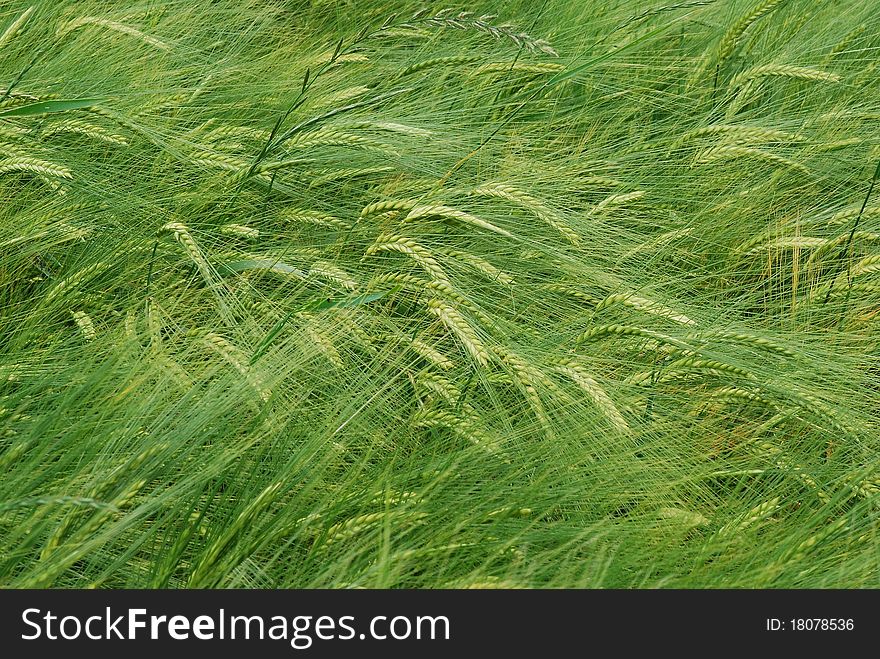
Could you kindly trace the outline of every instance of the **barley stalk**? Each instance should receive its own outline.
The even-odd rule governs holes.
[[[73,176],[70,170],[63,166],[36,158],[28,157],[16,157],[0,160],[0,174],[14,172],[24,172],[72,180]]]
[[[841,518],[830,524],[829,524],[817,533],[812,535],[795,547],[787,552],[781,562],[795,562],[805,559],[810,552],[814,551],[817,546],[831,536],[840,531],[847,531],[847,518]]]
[[[773,340],[766,337],[762,337],[747,333],[724,330],[714,330],[712,331],[689,335],[684,338],[685,341],[714,339],[718,339],[755,347],[787,357],[792,358],[797,358],[797,353]]]
[[[423,359],[427,362],[439,368],[444,371],[448,371],[454,368],[454,362],[447,356],[430,344],[417,338],[413,339],[407,337],[397,336],[392,337]]]
[[[541,52],[555,57],[559,55],[546,40],[533,37],[519,30],[509,24],[499,24],[493,23],[497,16],[488,14],[476,17],[473,12],[463,11],[456,12],[453,8],[448,8],[426,16],[424,11],[414,15],[410,23],[405,23],[397,27],[412,27],[412,23],[421,23],[434,27],[463,30],[473,29],[486,34],[496,39],[506,38],[532,52]]]
[[[6,28],[0,37],[0,48],[5,47],[15,36],[29,19],[33,13],[35,7],[32,6],[27,9]]]
[[[456,250],[446,250],[445,253],[449,257],[465,263],[469,265],[482,274],[489,280],[499,282],[507,286],[512,286],[515,282],[514,278],[507,273],[494,266],[487,260],[473,254]]]
[[[83,135],[90,138],[110,144],[124,146],[128,145],[128,140],[123,136],[112,132],[100,126],[84,121],[76,119],[71,119],[51,124],[42,135],[48,137],[63,133],[70,133]]]
[[[251,501],[230,525],[225,528],[206,550],[198,564],[192,570],[188,583],[188,587],[197,587],[209,579],[210,572],[223,553],[242,531],[246,527],[274,501],[278,493],[284,486],[284,482],[275,482],[268,486]]]
[[[658,518],[672,523],[683,529],[690,529],[698,527],[708,526],[711,522],[708,518],[701,514],[679,508],[669,507],[664,507],[657,510]]]
[[[88,278],[101,273],[110,268],[112,264],[108,261],[100,261],[82,268],[68,277],[60,281],[51,289],[46,294],[43,301],[48,303],[69,290],[75,289],[81,283]]]
[[[504,184],[491,184],[478,187],[473,191],[473,195],[502,198],[524,207],[531,211],[537,218],[543,221],[560,233],[572,244],[577,244],[581,241],[579,235],[564,223],[544,204],[534,197],[512,186]]]
[[[358,282],[347,272],[335,265],[326,261],[316,261],[309,267],[309,274],[338,284],[348,290],[353,291],[358,288]]]
[[[253,370],[248,364],[248,358],[243,351],[238,348],[228,340],[218,334],[209,331],[203,334],[203,343],[218,354],[237,371],[241,374],[258,395],[263,402],[269,401],[272,392],[263,383],[260,377],[255,374]]]
[[[589,217],[604,211],[617,207],[624,204],[641,198],[645,195],[645,191],[633,191],[635,192],[620,194],[614,194],[607,197],[593,207],[589,213]]]
[[[394,151],[365,137],[332,126],[328,126],[309,132],[300,133],[287,141],[286,146],[291,149],[305,150],[329,146],[342,146],[355,147],[390,154]],[[266,172],[300,162],[299,158],[263,163],[257,170],[261,172]]]
[[[647,329],[629,325],[612,324],[595,327],[585,332],[576,339],[576,343],[585,343],[593,341],[609,336],[635,336],[650,339],[662,344],[667,344],[681,349],[688,353],[693,352],[693,348],[686,342],[668,335],[657,332]]]
[[[733,143],[742,145],[755,142],[776,143],[802,142],[805,138],[801,135],[782,130],[754,126],[730,124],[714,124],[692,130],[682,135],[670,147],[675,148],[691,140],[708,137],[723,136]]]
[[[780,502],[780,497],[775,497],[751,509],[739,519],[724,525],[716,533],[716,537],[727,537],[741,534],[741,533],[757,523],[767,519],[778,510]]]
[[[631,435],[631,429],[613,401],[599,384],[584,367],[570,360],[565,360],[558,365],[556,370],[572,379],[593,401],[596,405],[605,415],[611,424],[622,434],[626,436]]]
[[[510,350],[500,345],[492,345],[492,350],[501,361],[510,368],[510,374],[521,390],[539,423],[547,439],[553,440],[555,435],[540,396],[534,385],[538,383],[553,391],[557,390],[556,386],[542,370],[532,365]]]
[[[835,213],[827,222],[828,226],[835,226],[846,223],[859,216],[861,209],[861,204]],[[863,221],[875,217],[880,216],[880,206],[867,206],[862,213]]]
[[[370,88],[362,85],[358,85],[318,97],[317,104],[322,107],[327,106],[336,106],[369,93]]]
[[[420,386],[426,389],[430,392],[443,398],[451,405],[455,405],[461,393],[459,389],[448,379],[444,377],[430,372],[427,372],[420,375],[417,381]]]
[[[421,285],[422,288],[433,294],[439,293],[442,298],[449,302],[453,302],[459,307],[466,310],[477,318],[485,329],[491,329],[495,328],[495,322],[468,298],[455,288],[446,280],[432,280]]]
[[[443,427],[450,430],[454,433],[484,450],[490,454],[496,454],[499,450],[498,441],[480,428],[479,419],[472,417],[463,417],[449,410],[423,408],[412,417],[411,421],[412,427],[425,428]]]
[[[712,398],[718,400],[730,400],[755,402],[771,409],[775,409],[775,405],[768,399],[755,392],[733,386],[728,386],[717,389],[711,393]]]
[[[747,82],[767,77],[781,77],[818,82],[838,83],[841,79],[839,75],[805,67],[789,65],[771,64],[756,67],[742,72],[730,80],[729,87],[733,89]]]
[[[283,221],[307,224],[341,230],[347,230],[351,228],[351,225],[345,221],[331,215],[317,211],[297,210],[284,210],[280,217]]]
[[[672,361],[665,365],[662,372],[657,379],[657,382],[661,382],[681,374],[687,375],[689,371],[705,372],[715,375],[731,375],[752,380],[757,379],[750,371],[716,360],[704,359],[693,356],[689,356]]]
[[[831,241],[825,238],[802,236],[792,236],[779,238],[769,241],[745,251],[744,254],[749,255],[757,254],[766,251],[794,249],[816,249],[828,246]]]
[[[221,233],[227,235],[250,239],[258,239],[260,236],[260,231],[256,229],[239,224],[232,223],[221,226]]]
[[[482,60],[484,56],[478,55],[461,55],[459,56],[452,56],[431,58],[418,62],[407,67],[400,72],[396,77],[403,77],[429,68],[440,67],[447,67],[473,63]]]
[[[170,50],[171,46],[162,40],[147,34],[133,27],[111,20],[98,17],[89,16],[76,19],[63,26],[59,31],[60,35],[73,31],[82,26],[91,25],[99,26],[118,33],[128,35],[140,40],[145,43],[161,50]]]
[[[553,63],[527,63],[518,61],[513,63],[499,62],[487,63],[473,70],[471,75],[480,75],[488,73],[499,73],[506,74],[509,72],[516,72],[533,74],[537,75],[557,73],[565,69],[564,65]]]
[[[851,277],[855,277],[880,271],[880,254],[874,254],[866,257],[857,262],[852,268],[851,273]]]
[[[416,207],[417,202],[411,201],[398,200],[396,201],[388,201],[372,203],[362,209],[360,217],[366,217],[372,215],[376,215],[392,211],[409,211]]]
[[[611,294],[595,306],[597,312],[615,304],[621,304],[686,325],[696,325],[696,322],[687,316],[681,313],[664,306],[652,300],[627,293]]]
[[[810,171],[806,166],[778,154],[755,148],[733,145],[721,145],[700,152],[696,157],[694,162],[700,164],[711,163],[720,160],[743,158],[750,158],[764,161],[779,166],[793,169],[808,175]]]
[[[425,270],[433,279],[445,281],[446,277],[444,271],[428,249],[418,244],[415,240],[398,235],[384,234],[377,238],[375,243],[366,250],[365,257],[383,251],[396,251],[409,257]]]
[[[513,234],[473,215],[447,206],[431,204],[419,205],[411,209],[408,214],[404,217],[403,222],[408,222],[427,217],[438,217],[446,219],[452,219],[484,229],[488,230],[508,238],[513,238]]]
[[[438,317],[443,324],[454,334],[472,357],[480,366],[486,366],[490,358],[487,350],[475,331],[466,320],[456,309],[445,302],[432,297],[425,302],[429,312]]]
[[[206,285],[216,298],[219,310],[224,319],[230,325],[232,321],[229,307],[224,298],[222,281],[215,275],[210,265],[190,233],[188,227],[180,222],[173,221],[167,223],[160,228],[159,232],[172,232],[174,238],[181,246],[196,266]]]
[[[751,11],[744,15],[729,28],[720,41],[717,50],[716,62],[719,67],[733,54],[741,39],[750,26],[779,7],[786,0],[765,0],[753,7]]]
[[[78,311],[71,313],[76,324],[86,341],[93,341],[97,335],[94,325],[90,317],[84,312]]]

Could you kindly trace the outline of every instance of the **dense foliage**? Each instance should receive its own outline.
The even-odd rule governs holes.
[[[723,0],[669,4],[598,0],[484,3],[453,10],[387,0],[142,0],[127,2],[0,2],[0,586],[15,587],[877,587],[880,190],[871,190],[880,173],[880,12],[862,0]]]

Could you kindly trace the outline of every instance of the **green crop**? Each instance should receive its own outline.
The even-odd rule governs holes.
[[[733,0],[648,5],[633,0],[484,3],[448,10],[403,0],[79,2],[0,2],[0,586],[9,588],[460,587],[879,587],[877,543],[880,440],[880,131],[880,17],[870,3]]]

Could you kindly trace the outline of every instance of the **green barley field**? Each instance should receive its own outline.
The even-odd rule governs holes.
[[[880,478],[880,12],[864,0],[666,0],[518,0],[451,7],[400,0],[138,0],[131,2],[3,0],[0,14],[0,587],[121,588],[845,588],[880,587],[878,541]]]

